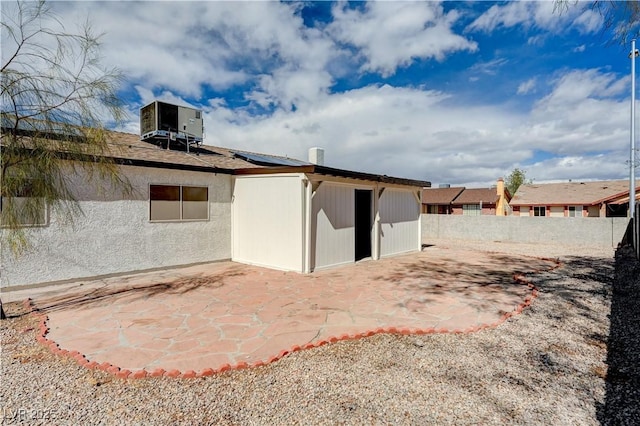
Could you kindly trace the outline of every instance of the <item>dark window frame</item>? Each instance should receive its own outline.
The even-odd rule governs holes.
[[[536,217],[545,217],[546,215],[546,206],[533,206],[533,216]]]
[[[206,221],[210,221],[209,202],[209,187],[200,185],[162,184],[149,184],[149,222],[183,222]],[[198,216],[197,209],[191,208],[185,203],[205,203],[206,216]],[[177,203],[174,208],[175,212],[171,212],[171,205],[163,205],[157,204],[154,210],[154,202]],[[179,213],[172,218],[170,213],[175,213]],[[196,217],[187,217],[194,214],[194,209]]]

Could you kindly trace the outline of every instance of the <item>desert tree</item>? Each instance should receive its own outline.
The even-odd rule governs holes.
[[[0,79],[2,104],[1,115],[0,172],[0,240],[4,255],[9,247],[12,256],[18,256],[29,247],[29,236],[33,229],[29,226],[45,223],[48,212],[53,212],[73,224],[73,218],[82,213],[71,186],[71,177],[80,172],[87,178],[126,192],[131,192],[131,186],[121,174],[113,159],[114,147],[108,140],[106,128],[120,123],[125,117],[125,109],[116,95],[123,76],[118,69],[103,66],[100,54],[100,36],[94,33],[88,20],[69,32],[49,4],[43,1],[17,1],[12,4],[3,3],[1,26],[2,58]]]
[[[521,185],[526,184],[530,184],[532,181],[529,179],[527,179],[526,173],[527,172],[519,168],[515,168],[505,179],[505,185],[511,195],[513,196]]]

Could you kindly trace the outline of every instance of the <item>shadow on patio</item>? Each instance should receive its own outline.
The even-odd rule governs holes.
[[[207,288],[211,289],[223,287],[228,279],[245,275],[242,265],[233,265],[230,267],[224,268],[213,273],[200,273],[174,277],[163,277],[159,275],[157,282],[149,283],[145,281],[140,282],[135,275],[127,277],[119,278],[117,284],[106,284],[98,287],[94,284],[88,284],[85,291],[79,289],[63,295],[39,299],[37,305],[39,310],[50,312],[61,310],[71,307],[77,308],[88,307],[106,302],[111,303],[116,303],[121,299],[127,298],[131,301],[150,298],[157,295],[183,295],[198,289]]]
[[[400,263],[389,272],[372,278],[374,281],[391,283],[415,296],[406,303],[427,305],[443,295],[458,296],[466,296],[469,301],[469,306],[475,309],[486,309],[499,299],[503,300],[505,295],[521,299],[529,290],[523,282],[514,277],[523,277],[526,281],[530,277],[556,268],[560,263],[553,260],[514,256],[498,253],[490,253],[483,257],[461,259],[451,256],[418,258],[413,261]]]

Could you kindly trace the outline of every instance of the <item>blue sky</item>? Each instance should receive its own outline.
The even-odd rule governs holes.
[[[105,64],[119,67],[126,77],[121,93],[132,118],[121,130],[138,133],[138,109],[155,98],[204,110],[206,144],[306,159],[309,147],[324,147],[327,166],[467,186],[488,186],[518,166],[537,182],[628,178],[629,145],[630,61],[626,56],[631,47],[608,43],[602,17],[582,3],[559,15],[551,1],[527,2],[301,2],[55,2],[54,9],[68,30],[88,16],[102,37]]]

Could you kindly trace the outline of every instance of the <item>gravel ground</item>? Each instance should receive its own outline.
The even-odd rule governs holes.
[[[466,335],[437,335],[411,336],[379,335],[355,341],[346,341],[294,353],[268,366],[194,379],[151,378],[139,380],[121,380],[102,372],[82,368],[69,359],[54,355],[34,341],[39,322],[31,315],[23,315],[22,305],[13,303],[5,306],[11,318],[0,323],[1,357],[0,415],[4,424],[334,424],[640,424],[638,371],[640,347],[639,341],[640,265],[622,249],[614,260],[613,251],[498,243],[464,244],[467,248],[559,258],[564,266],[532,278],[540,293],[531,307],[497,328]],[[457,245],[454,241],[436,241],[437,245]],[[629,314],[635,321],[624,320]]]

